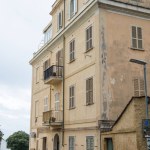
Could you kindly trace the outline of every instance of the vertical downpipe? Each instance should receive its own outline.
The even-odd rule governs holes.
[[[64,120],[65,112],[64,114],[65,105],[64,107],[65,101],[64,103],[65,97],[64,95],[65,91],[65,37],[63,34],[63,118],[62,131],[62,145],[64,148]],[[63,16],[64,20],[63,22],[64,28],[65,30],[65,0],[64,1],[64,18]]]

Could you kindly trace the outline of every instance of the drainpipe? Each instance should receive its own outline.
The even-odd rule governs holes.
[[[65,37],[63,34],[63,117],[62,130],[62,145],[64,148],[64,121],[65,111],[64,113],[65,105],[64,107],[65,101],[64,103],[65,99],[65,95],[64,97],[65,89]],[[65,0],[64,1],[64,30],[65,28]]]

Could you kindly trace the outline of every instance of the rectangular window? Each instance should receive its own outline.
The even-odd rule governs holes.
[[[47,150],[47,137],[43,137],[43,150]]]
[[[44,62],[43,67],[43,69],[44,71],[48,69],[50,66],[50,59],[48,59]]]
[[[59,31],[62,27],[63,25],[63,11],[62,11],[58,13],[57,18],[57,28]]]
[[[39,72],[39,67],[37,67],[36,70],[36,83],[39,83],[40,75],[39,76],[40,70]]]
[[[75,60],[75,40],[72,40],[70,43],[70,48],[69,46],[70,52],[70,62],[73,62],[71,61]]]
[[[48,111],[48,98],[47,95],[44,99],[44,112]]]
[[[92,41],[92,26],[91,26],[87,28],[86,31],[86,51],[87,51],[93,48]]]
[[[106,150],[113,150],[113,143],[112,138],[105,138],[106,148]]]
[[[94,150],[94,136],[87,136],[86,139],[86,150]]]
[[[35,117],[37,118],[39,114],[39,101],[35,101]]]
[[[87,105],[92,104],[93,104],[93,78],[92,77],[86,80],[86,103]]]
[[[44,43],[47,43],[49,40],[50,42],[50,40],[52,37],[52,24],[44,33]]]
[[[75,14],[77,11],[77,0],[70,0],[70,3],[69,8],[70,6],[69,11],[69,18],[72,18]]]
[[[69,136],[69,150],[75,150],[75,137],[73,136]]]
[[[70,109],[75,107],[75,87],[74,86],[70,86],[69,91],[69,107]]]
[[[132,26],[132,47],[136,49],[143,49],[142,38],[142,28],[140,27]]]
[[[134,83],[134,96],[144,96],[145,95],[144,88],[144,79],[142,78],[135,78],[133,79]]]

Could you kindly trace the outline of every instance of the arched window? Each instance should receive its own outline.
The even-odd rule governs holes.
[[[70,6],[69,13],[69,17],[72,18],[75,14],[77,11],[77,0],[70,0]]]

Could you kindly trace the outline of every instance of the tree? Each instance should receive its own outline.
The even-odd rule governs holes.
[[[4,134],[3,133],[0,129],[0,150],[1,148],[1,143],[3,139]]]
[[[22,131],[17,131],[19,132],[16,132],[9,136],[6,141],[7,143],[7,148],[10,148],[12,150],[28,150],[29,148],[29,135],[26,133]]]

